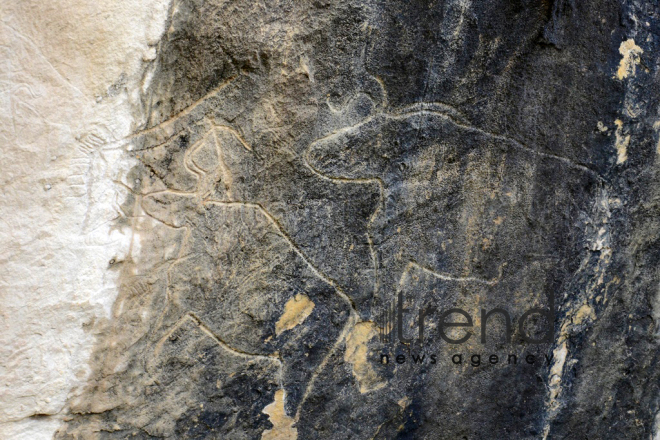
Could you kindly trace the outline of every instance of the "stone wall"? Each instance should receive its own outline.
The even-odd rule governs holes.
[[[1,10],[3,158],[1,291],[0,437],[22,439],[170,438],[177,439],[660,439],[658,341],[660,262],[660,91],[658,87],[660,7],[644,1],[383,1],[365,0],[252,2],[201,0],[42,3],[24,0]]]

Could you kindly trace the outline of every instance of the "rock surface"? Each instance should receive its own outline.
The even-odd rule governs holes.
[[[660,311],[660,93],[659,84],[660,6],[644,1],[377,1],[370,0],[241,2],[213,0],[87,3],[62,2],[69,14],[25,0],[3,12],[6,104],[2,111],[7,171],[3,184],[3,344],[0,432],[7,438],[346,439],[651,439],[660,436],[660,373],[658,343]],[[447,329],[442,322],[464,323]]]

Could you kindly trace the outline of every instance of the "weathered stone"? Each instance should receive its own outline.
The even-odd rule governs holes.
[[[91,326],[94,339],[71,338],[71,346],[88,352],[65,359],[87,366],[78,375],[85,388],[57,385],[60,405],[42,412],[39,405],[17,410],[18,396],[8,398],[4,421],[26,439],[32,429],[56,438],[456,439],[649,438],[660,435],[660,373],[658,353],[660,226],[658,49],[660,44],[660,8],[642,1],[377,2],[372,0],[243,2],[175,0],[153,28],[158,35],[141,65],[111,63],[116,72],[106,95],[126,99],[122,114],[103,113],[99,123],[125,117],[130,123],[92,131],[81,143],[104,160],[86,171],[87,190],[71,203],[70,219],[86,203],[82,233],[124,231],[126,239],[105,268],[79,257],[58,275],[76,266],[90,271],[79,280],[93,282],[113,273],[106,291],[89,294],[112,310],[70,311],[72,322]],[[37,312],[34,318],[56,326],[71,307],[57,292],[50,295],[57,312]],[[96,243],[54,247],[55,239],[43,236],[44,249],[90,251]],[[24,428],[22,418],[46,413],[49,426]],[[22,183],[12,185],[6,206],[16,208]],[[100,182],[119,193],[111,203],[101,198]],[[25,366],[6,367],[9,389]],[[60,225],[51,227],[56,238],[76,235]],[[18,243],[13,249],[39,255],[40,248]],[[25,229],[38,239],[33,226],[43,214],[37,213]],[[20,335],[21,341],[33,341],[37,326]],[[36,343],[33,356],[55,353]],[[24,303],[2,305],[5,317]],[[42,136],[44,128],[30,128],[25,133]],[[31,261],[24,257],[14,267],[25,269]],[[11,45],[15,53],[23,47],[16,38]],[[97,46],[110,52],[114,46],[109,42]],[[64,188],[54,200],[67,201]],[[15,130],[14,143],[27,136]],[[29,311],[41,310],[27,299]],[[7,353],[20,353],[15,342]]]

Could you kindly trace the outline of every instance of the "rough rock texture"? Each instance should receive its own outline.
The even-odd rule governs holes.
[[[94,325],[95,345],[87,363],[84,389],[70,393],[54,438],[299,439],[660,439],[660,373],[657,324],[660,317],[660,90],[659,86],[660,5],[645,1],[506,0],[384,1],[367,0],[246,2],[213,0],[172,0],[158,41],[140,68],[141,81],[125,80],[122,93],[132,97],[130,133],[117,129],[94,147],[100,152],[115,151],[130,168],[118,173],[119,165],[105,161],[115,187],[123,189],[107,230],[126,230],[131,248],[113,258],[105,271],[88,279],[117,274],[109,319]],[[462,319],[455,312],[447,321],[473,324],[443,332],[441,312],[454,308],[467,312]],[[510,333],[502,312],[482,313],[503,308],[511,317]],[[553,311],[546,315],[525,313],[531,309]],[[70,315],[82,325],[82,312]]]
[[[131,191],[118,184],[138,162],[123,150],[124,141],[118,141],[133,132],[138,121],[143,68],[156,56],[155,48],[163,32],[169,4],[163,0],[53,0],[7,0],[0,3],[0,183],[0,438],[34,440],[52,438],[68,408],[67,400],[83,390],[93,366],[88,364],[99,334],[104,334],[119,287],[120,268],[110,262],[120,261],[140,246],[127,222],[119,223],[122,216],[118,207]]]

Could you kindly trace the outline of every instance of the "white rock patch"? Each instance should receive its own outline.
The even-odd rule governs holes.
[[[0,359],[0,439],[50,439],[58,427],[68,398],[83,386],[89,372],[87,363],[95,342],[93,329],[108,317],[117,293],[118,272],[113,266],[130,255],[133,238],[130,226],[115,229],[115,220],[122,216],[119,206],[125,201],[128,189],[118,184],[134,164],[125,153],[126,145],[120,141],[142,122],[133,119],[145,63],[162,33],[169,0],[104,0],[100,1],[60,0],[49,2],[26,0],[4,3],[0,16],[0,157],[4,168],[0,180]]]

